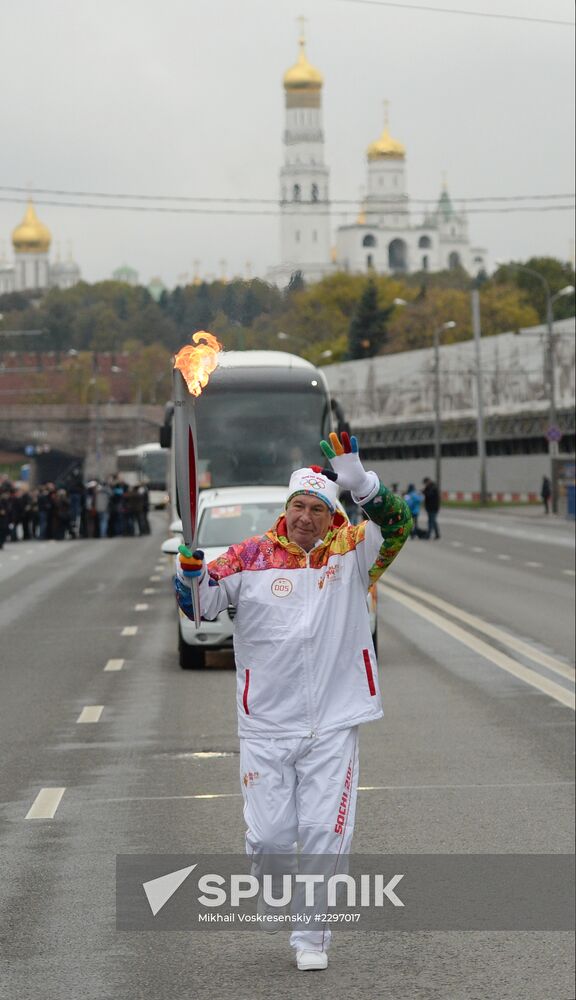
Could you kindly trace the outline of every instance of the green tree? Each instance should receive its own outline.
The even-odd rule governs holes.
[[[296,270],[291,275],[286,291],[287,296],[288,296],[295,292],[303,291],[306,286],[304,280],[302,270]]]
[[[378,304],[378,291],[374,279],[369,279],[350,323],[348,355],[351,360],[371,357],[378,353],[385,345],[387,338],[387,322],[393,310],[393,306],[383,309]]]
[[[525,299],[535,310],[541,323],[546,322],[546,292],[543,284],[535,275],[521,269],[525,267],[537,272],[548,284],[552,295],[570,285],[576,285],[575,271],[572,265],[549,257],[533,257],[525,262],[511,262],[500,266],[496,272],[493,279],[496,284],[511,284],[523,292]],[[561,297],[554,305],[554,316],[558,319],[574,316],[574,297]],[[516,263],[522,265],[515,268]]]

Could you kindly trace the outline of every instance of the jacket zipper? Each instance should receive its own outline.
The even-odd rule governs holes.
[[[314,702],[312,688],[312,682],[310,672],[310,663],[308,657],[308,651],[309,645],[306,641],[304,647],[305,667],[308,698],[309,717],[311,726],[309,737],[312,738],[316,736],[316,732]],[[309,625],[308,618],[311,613],[312,604],[309,593],[311,583],[310,562],[310,553],[306,551],[306,603],[305,607],[306,619],[306,627]]]

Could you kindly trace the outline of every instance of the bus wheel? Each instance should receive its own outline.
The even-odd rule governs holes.
[[[206,653],[204,649],[185,643],[179,629],[178,644],[179,664],[182,669],[191,670],[203,669],[205,666],[205,661]]]

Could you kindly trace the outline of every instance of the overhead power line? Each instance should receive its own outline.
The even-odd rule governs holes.
[[[62,197],[111,199],[141,201],[176,202],[202,204],[217,202],[224,204],[261,204],[278,205],[278,198],[211,196],[166,195],[138,194],[120,192],[77,191],[61,189],[0,185],[0,191],[47,195]],[[496,202],[546,201],[575,198],[575,194],[571,192],[546,194],[478,196],[457,197],[451,194],[450,199],[459,204],[469,203]],[[331,199],[331,205],[358,205],[364,200],[360,197],[343,199]],[[410,198],[410,203],[430,205],[437,199],[433,198]],[[378,199],[379,204],[396,205],[396,200]]]
[[[203,208],[205,207],[189,208],[183,207],[131,205],[127,204],[96,204],[85,202],[71,202],[41,199],[34,202],[40,206],[75,208],[102,211],[122,211],[134,213],[157,214],[251,216],[260,216],[277,217],[283,214],[281,210],[255,209]],[[573,211],[576,205],[555,204],[538,206],[516,206],[468,209],[466,214],[501,214],[527,212],[532,213],[539,213],[553,211]],[[330,210],[320,209],[316,211],[307,211],[307,217],[325,217],[330,214]],[[26,199],[4,197],[0,197],[0,202],[16,204],[26,204]],[[333,214],[337,215],[353,214],[341,210]],[[309,205],[312,203],[300,203]]]
[[[392,0],[338,0],[341,2],[368,5],[399,8],[403,10],[414,10],[422,12],[440,13],[481,18],[528,22],[532,23],[574,27],[575,22],[569,22],[552,19],[535,18],[526,16],[494,13],[483,11],[470,11],[451,8],[436,7],[412,4],[407,4],[403,2],[392,2]]]

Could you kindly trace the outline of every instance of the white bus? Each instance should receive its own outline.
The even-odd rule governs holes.
[[[116,468],[117,474],[127,485],[132,486],[139,484],[145,484],[149,492],[149,502],[151,507],[157,509],[164,509],[169,502],[168,489],[169,449],[161,447],[159,443],[153,442],[127,449],[121,449],[116,452]]]
[[[348,429],[339,406],[331,400],[324,373],[305,359],[283,352],[253,350],[224,352],[208,384],[196,401],[199,487],[204,488],[265,485],[270,486],[286,486],[293,470],[306,465],[324,463],[318,442],[333,430]],[[166,448],[171,448],[173,404],[168,402],[159,439]],[[177,517],[175,491],[169,486],[173,517]]]

